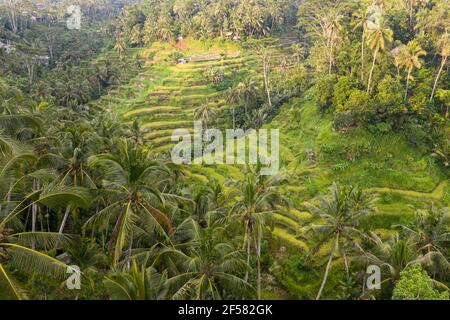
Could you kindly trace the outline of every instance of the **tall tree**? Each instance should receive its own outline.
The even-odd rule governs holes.
[[[277,190],[276,187],[284,178],[279,175],[268,177],[261,175],[258,170],[261,168],[257,166],[256,171],[251,170],[246,176],[245,181],[236,181],[237,192],[238,200],[233,209],[241,220],[244,226],[244,245],[247,251],[247,263],[250,263],[251,246],[253,246],[256,254],[257,262],[257,298],[261,300],[261,247],[264,231],[271,216],[275,209],[277,204],[285,203],[285,200]],[[248,273],[244,279],[248,280]]]
[[[406,45],[401,46],[398,54],[395,59],[397,64],[404,67],[407,71],[407,76],[405,93],[404,100],[406,101],[408,94],[409,85],[412,75],[411,75],[414,68],[420,69],[422,66],[422,60],[419,58],[426,55],[426,53],[416,41],[411,41]]]
[[[114,221],[114,228],[111,235],[110,244],[110,252],[112,259],[112,266],[116,267],[121,259],[124,247],[128,242],[128,250],[131,251],[135,234],[142,228],[147,231],[149,235],[161,235],[170,242],[169,236],[173,231],[171,219],[160,209],[166,202],[164,198],[166,194],[160,190],[167,182],[166,178],[169,174],[168,169],[159,163],[151,159],[149,154],[144,147],[131,145],[126,139],[117,141],[117,150],[112,154],[102,154],[90,157],[88,161],[89,167],[100,170],[100,177],[108,203],[106,207],[94,215],[86,222],[85,227],[97,227],[104,228]],[[130,253],[127,257],[127,264],[130,265]]]
[[[319,245],[326,241],[332,241],[331,249],[324,275],[316,300],[320,299],[327,280],[334,255],[339,254],[343,259],[348,274],[348,269],[347,246],[352,243],[361,236],[359,229],[358,231],[359,220],[374,211],[374,199],[364,192],[354,187],[342,187],[336,184],[332,184],[329,195],[319,198],[319,202],[317,205],[312,203],[307,204],[308,209],[320,219],[318,224],[314,224],[308,228],[323,235],[323,239]]]
[[[439,69],[434,82],[432,92],[430,97],[430,101],[432,101],[434,96],[439,79],[446,63],[448,58],[450,55],[450,35],[447,33],[443,34],[437,43],[437,47],[439,50],[439,54],[441,57],[441,61]]]
[[[372,79],[376,60],[380,50],[384,50],[386,46],[386,42],[391,42],[393,39],[393,34],[392,30],[383,26],[383,22],[380,20],[380,24],[374,26],[368,30],[368,34],[367,38],[369,47],[372,49],[373,54],[373,58],[372,65],[369,76],[367,88],[367,92],[370,92],[371,90]]]
[[[363,83],[364,79],[364,51],[365,41],[368,29],[371,14],[365,6],[361,6],[357,11],[353,13],[354,21],[354,26],[353,30],[357,30],[357,29],[361,28],[361,80]]]

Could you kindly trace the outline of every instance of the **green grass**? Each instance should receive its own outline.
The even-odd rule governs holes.
[[[273,235],[274,236],[278,238],[281,242],[286,244],[286,245],[294,247],[299,250],[306,253],[309,249],[306,243],[296,238],[295,236],[281,228],[275,227],[272,233]]]
[[[298,223],[291,219],[283,215],[277,213],[273,213],[275,214],[272,214],[272,217],[276,223],[282,225],[282,226],[286,226],[291,229],[294,232],[300,228],[300,226]]]

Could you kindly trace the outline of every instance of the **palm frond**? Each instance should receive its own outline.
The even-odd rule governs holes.
[[[21,300],[26,299],[26,295],[24,294],[22,289],[17,285],[13,279],[6,271],[2,264],[0,264],[0,300]]]
[[[106,290],[111,298],[111,299],[116,300],[132,300],[132,298],[128,292],[127,288],[122,284],[120,282],[113,279],[109,277],[105,277],[105,279],[103,282],[104,285]]]
[[[67,187],[57,190],[51,190],[48,192],[41,194],[39,198],[36,202],[51,207],[65,207],[69,205],[72,207],[79,207],[84,208],[88,207],[91,201],[91,198],[88,190],[84,188],[78,187]]]
[[[0,247],[3,247],[6,251],[9,257],[8,264],[22,271],[33,274],[36,274],[53,277],[62,281],[65,278],[68,267],[66,264],[56,259],[38,251],[12,243],[0,243]]]
[[[76,236],[57,233],[51,232],[25,232],[13,234],[8,237],[9,242],[28,247],[35,246],[44,250],[48,250],[58,248],[67,248],[73,246],[76,242]]]
[[[43,123],[41,119],[31,115],[19,114],[14,114],[10,115],[0,115],[0,123],[1,127],[6,128],[7,131],[13,131],[19,128],[31,128],[36,130],[41,131],[43,127]]]

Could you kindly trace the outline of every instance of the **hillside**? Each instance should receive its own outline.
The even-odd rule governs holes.
[[[326,192],[333,182],[349,185],[356,185],[377,197],[376,212],[360,221],[365,232],[374,231],[385,239],[392,235],[397,225],[414,223],[417,210],[426,209],[431,204],[440,207],[447,207],[450,203],[449,171],[441,167],[434,157],[425,151],[426,146],[412,144],[400,133],[373,133],[363,128],[354,128],[342,133],[333,128],[332,114],[322,114],[312,98],[310,90],[282,106],[277,114],[265,128],[275,128],[280,129],[281,171],[289,178],[280,188],[290,200],[290,206],[280,206],[272,216],[274,223],[271,246],[277,256],[281,254],[282,259],[275,263],[288,269],[293,257],[300,252],[307,253],[313,245],[305,240],[304,228],[315,222],[304,203]],[[138,121],[144,133],[142,137],[153,146],[152,152],[158,154],[170,151],[174,144],[170,141],[173,130],[183,128],[193,132],[194,110],[206,102],[218,111],[217,119],[211,126],[222,126],[226,121],[230,122],[230,111],[225,99],[223,89],[218,88],[205,76],[211,68],[220,69],[225,76],[232,74],[235,82],[246,77],[252,77],[258,66],[255,54],[232,44],[212,44],[209,48],[191,39],[184,50],[178,50],[186,57],[208,57],[219,53],[224,57],[210,61],[190,62],[183,64],[176,63],[170,56],[174,50],[172,46],[156,44],[150,48],[134,52],[147,58],[144,69],[127,84],[119,86],[98,101],[99,106],[120,115],[125,123]],[[301,297],[308,292],[316,290],[321,281],[319,276],[306,280],[302,274],[290,271],[274,271],[279,283],[264,293],[271,297]],[[243,167],[238,166],[221,165],[217,166],[191,166],[185,172],[197,185],[215,181],[223,184],[232,179],[241,180]],[[297,276],[309,285],[300,289],[296,284]],[[277,286],[285,287],[289,293],[278,292]],[[288,247],[290,254],[282,253],[284,246]],[[326,255],[326,249],[322,249],[322,255]]]
[[[239,304],[235,300],[449,300],[450,286],[450,2],[443,0],[418,1],[404,0],[101,0],[58,1],[0,0],[0,300],[229,300],[229,316],[248,315],[250,303]],[[220,315],[208,302],[198,308],[182,301],[183,307],[167,308],[168,304],[158,304],[167,315]],[[271,302],[258,303],[258,307],[271,306]]]

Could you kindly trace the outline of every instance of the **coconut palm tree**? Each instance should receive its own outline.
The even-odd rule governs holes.
[[[213,107],[208,99],[206,99],[205,102],[194,110],[194,118],[197,120],[201,120],[203,125],[205,125],[205,129],[207,130],[208,128],[208,124],[211,119],[217,115],[217,113],[214,107]]]
[[[169,236],[173,231],[172,223],[170,219],[160,208],[167,204],[165,198],[172,196],[162,191],[170,176],[168,168],[150,158],[149,152],[142,146],[131,145],[127,139],[119,139],[116,144],[116,150],[112,153],[91,156],[88,160],[89,167],[98,170],[103,192],[106,197],[108,205],[90,218],[85,223],[85,228],[96,227],[103,229],[108,226],[110,222],[114,222],[114,226],[110,240],[110,252],[113,267],[117,267],[123,252],[124,247],[128,242],[128,250],[127,265],[130,265],[130,254],[133,244],[134,233],[142,231],[138,228],[143,228],[144,232],[148,234],[160,235],[170,242]]]
[[[232,107],[233,129],[234,131],[236,127],[235,110],[236,104],[240,103],[239,102],[239,96],[237,90],[235,90],[235,87],[231,87],[226,90],[225,95],[227,103],[231,105]]]
[[[286,178],[280,175],[270,176],[270,177],[261,175],[259,171],[261,167],[259,165],[254,169],[250,169],[246,176],[244,181],[236,181],[232,183],[236,188],[236,195],[238,200],[233,207],[233,212],[237,213],[237,218],[239,218],[244,226],[244,246],[247,252],[247,263],[250,264],[251,246],[254,248],[257,260],[257,298],[261,299],[261,268],[260,264],[261,252],[261,245],[264,232],[271,218],[271,214],[275,212],[276,205],[282,203],[288,203],[277,190],[277,186]],[[248,273],[246,273],[245,281],[248,279]]]
[[[376,60],[380,50],[384,50],[387,42],[391,42],[393,39],[393,34],[392,30],[383,26],[383,22],[380,20],[380,24],[368,29],[368,33],[367,38],[368,44],[371,49],[373,53],[373,58],[372,65],[369,76],[367,88],[367,92],[371,92],[371,86],[374,69]]]
[[[366,7],[360,7],[358,10],[353,13],[354,21],[354,26],[353,31],[354,31],[361,28],[362,29],[361,36],[361,80],[363,83],[364,79],[364,51],[365,41],[367,33],[370,20],[371,14]]]
[[[410,238],[413,246],[416,248],[418,253],[423,255],[422,261],[427,263],[428,266],[432,266],[436,265],[441,267],[445,270],[450,270],[450,265],[444,253],[450,242],[450,232],[446,229],[445,216],[443,210],[434,206],[425,212],[418,212],[415,223],[412,227],[402,226],[401,227]]]
[[[243,258],[242,251],[236,250],[230,242],[223,242],[223,235],[224,229],[221,224],[217,224],[210,220],[207,228],[196,228],[198,234],[188,249],[186,253],[175,249],[167,249],[160,254],[170,256],[175,263],[180,266],[181,272],[168,280],[171,290],[171,295],[172,299],[182,299],[191,298],[203,300],[206,299],[221,299],[225,297],[222,295],[223,291],[233,293],[233,297],[246,297],[253,289],[246,280],[240,277],[247,270],[248,266]]]
[[[257,97],[257,93],[259,89],[255,81],[251,77],[245,79],[232,87],[228,88],[226,92],[226,98],[228,103],[232,106],[233,118],[233,130],[236,126],[236,122],[235,109],[236,105],[244,105],[245,112],[247,115],[248,107],[251,106],[256,101]]]
[[[259,89],[257,83],[251,78],[247,78],[240,82],[234,87],[240,100],[245,103],[244,104],[245,108],[246,112],[247,112],[248,107],[252,105],[256,100],[257,98],[257,94]]]
[[[420,69],[422,66],[422,61],[419,57],[426,55],[426,53],[416,41],[410,41],[406,46],[404,45],[400,47],[399,52],[395,59],[398,66],[403,66],[407,71],[407,77],[405,94],[404,99],[406,101],[408,95],[409,83],[413,69],[415,68]]]
[[[330,10],[324,17],[324,25],[325,31],[327,35],[327,45],[329,49],[329,67],[328,74],[331,75],[334,56],[333,54],[335,46],[336,46],[340,36],[339,33],[342,28],[341,21],[343,17],[339,9],[335,8],[334,10]]]
[[[168,298],[169,285],[168,281],[167,270],[160,273],[152,267],[138,266],[137,262],[133,261],[132,267],[128,270],[126,269],[112,272],[107,276],[103,282],[109,296],[114,300],[163,300]]]
[[[307,208],[320,219],[320,223],[314,224],[307,228],[307,231],[311,230],[317,232],[323,236],[322,240],[317,248],[325,241],[332,241],[331,249],[324,275],[316,300],[320,299],[327,280],[333,258],[335,254],[339,254],[343,259],[348,274],[348,260],[346,251],[349,244],[353,244],[361,235],[358,227],[360,219],[374,211],[374,199],[366,193],[354,187],[342,187],[334,183],[330,188],[330,192],[327,196],[318,198],[318,204],[307,203]]]
[[[379,266],[384,273],[383,278],[383,282],[389,282],[394,283],[400,279],[400,274],[404,269],[413,264],[418,262],[418,256],[414,252],[411,241],[402,239],[397,234],[385,241],[384,241],[377,235],[373,232],[370,233],[368,249],[364,250],[360,248],[364,259]]]
[[[441,63],[437,74],[434,83],[432,91],[430,98],[430,101],[432,101],[436,90],[436,88],[442,72],[449,56],[450,56],[450,35],[446,32],[439,40],[437,44],[437,48],[439,48],[439,53],[441,57]]]

